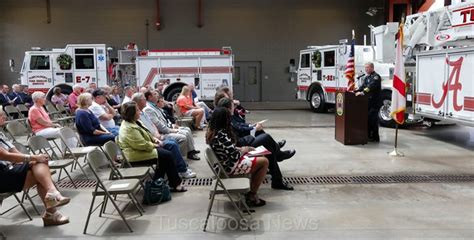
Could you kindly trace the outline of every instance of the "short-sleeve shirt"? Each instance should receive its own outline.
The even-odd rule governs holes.
[[[42,125],[36,120],[40,119],[44,119],[43,120],[51,123],[51,120],[48,114],[44,108],[33,105],[30,109],[28,114],[28,118],[33,132],[36,133],[44,129],[48,128],[48,126]]]
[[[77,102],[78,94],[77,96],[75,92],[72,92],[68,97],[68,103],[70,108],[72,112],[76,112],[74,111],[78,108],[77,104]]]
[[[113,119],[107,120],[103,120],[99,117],[107,113],[102,105],[100,105],[95,102],[93,102],[89,109],[94,115],[94,116],[98,118],[100,123],[106,128],[111,128],[115,127],[115,122]]]
[[[189,109],[186,108],[186,106],[191,106],[193,105],[193,101],[190,97],[180,96],[177,100],[176,102],[179,107],[181,112],[184,113],[186,113]]]

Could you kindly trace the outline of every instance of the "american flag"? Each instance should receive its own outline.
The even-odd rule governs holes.
[[[347,91],[353,92],[355,89],[355,84],[354,80],[355,72],[354,55],[355,49],[354,51],[355,40],[353,37],[351,44],[351,48],[349,57],[347,61],[346,68],[344,73],[347,80],[348,80]]]

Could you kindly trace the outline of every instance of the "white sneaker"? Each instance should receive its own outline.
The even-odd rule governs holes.
[[[198,175],[197,174],[193,172],[188,170],[188,171],[180,173],[179,174],[181,178],[186,179],[194,178]]]

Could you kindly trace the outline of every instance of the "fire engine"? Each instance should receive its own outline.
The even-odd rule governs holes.
[[[40,50],[26,51],[20,73],[21,84],[29,86],[29,91],[40,91],[47,92],[57,86],[62,88],[64,93],[71,93],[73,85],[78,84],[86,87],[91,83],[96,83],[99,88],[106,85],[131,86],[154,86],[158,81],[164,84],[163,94],[166,99],[171,101],[176,99],[185,84],[194,84],[196,93],[203,100],[212,100],[217,87],[222,86],[232,87],[233,59],[233,54],[230,47],[224,47],[220,49],[185,49],[163,50],[138,50],[134,48],[118,51],[116,61],[111,61],[110,55],[113,49],[103,44],[68,44],[64,49]]]
[[[420,117],[430,125],[438,121],[445,121],[467,125],[474,126],[474,40],[474,2],[470,1],[451,5],[438,10],[425,12],[407,16],[404,27],[404,59],[406,75],[413,79],[412,87],[406,93],[413,95],[413,99],[406,98],[410,101],[413,100],[412,107],[409,113]],[[398,23],[390,23],[372,29],[376,43],[378,61],[388,63],[394,62],[395,50],[393,40],[397,31]]]
[[[308,101],[312,111],[320,113],[325,112],[335,104],[335,93],[339,90],[345,90],[348,85],[348,81],[345,77],[344,72],[350,52],[350,45],[346,44],[347,41],[343,41],[341,45],[314,46],[310,46],[305,49],[300,51],[299,65],[297,69],[297,99]],[[385,100],[390,99],[391,95],[390,91],[393,77],[393,63],[383,63],[375,62],[375,49],[373,46],[359,45],[354,45],[355,71],[359,81],[364,74],[364,64],[368,62],[374,62],[375,71],[381,75],[383,88],[384,89],[383,96]],[[389,116],[389,110],[384,110]]]

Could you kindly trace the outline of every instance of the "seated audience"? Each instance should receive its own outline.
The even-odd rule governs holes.
[[[191,92],[188,86],[183,86],[181,93],[176,102],[176,103],[179,107],[180,112],[185,116],[192,116],[195,120],[195,128],[198,130],[203,130],[203,127],[205,127],[205,122],[204,111],[203,109],[196,106],[194,106],[194,102],[191,95]]]
[[[117,136],[119,132],[119,127],[115,123],[114,118],[116,115],[116,111],[108,104],[105,96],[105,92],[100,89],[97,89],[92,92],[93,100],[92,105],[88,109],[98,118],[101,125],[105,127],[108,131]]]
[[[28,86],[26,85],[21,85],[22,89],[22,90],[20,94],[24,103],[27,107],[29,107],[33,105],[32,99],[30,95]]]
[[[266,156],[269,162],[269,171],[272,177],[272,189],[293,190],[293,187],[283,180],[282,174],[280,169],[278,163],[279,162],[292,157],[295,153],[295,150],[289,151],[281,151],[280,144],[276,143],[274,139],[268,134],[262,133],[255,137],[251,136],[240,137],[238,141],[237,146],[247,146],[256,147],[263,146],[272,153]],[[233,112],[233,101],[228,98],[221,98],[218,103],[218,107],[222,107],[226,108],[229,112]],[[236,128],[232,127],[235,134]]]
[[[135,87],[131,86],[128,86],[124,88],[125,94],[125,95],[121,104],[127,103],[127,102],[131,101],[131,98],[132,96],[135,92]]]
[[[68,97],[68,103],[71,113],[73,113],[73,115],[78,107],[77,104],[77,100],[78,96],[82,93],[83,89],[80,84],[77,84],[73,86],[73,91]]]
[[[3,85],[2,88],[0,95],[0,105],[4,106],[11,105],[15,102],[9,97],[9,87],[7,85]]]
[[[62,196],[55,186],[51,178],[51,174],[48,164],[48,156],[44,154],[34,155],[27,155],[20,153],[2,133],[0,133],[0,193],[19,192],[30,188],[36,185],[37,192],[45,207],[46,211],[42,214],[43,226],[63,225],[69,222],[69,218],[61,214],[56,208],[70,203],[70,198]],[[5,125],[6,116],[4,112],[0,108],[0,126]]]
[[[182,180],[179,175],[176,166],[172,153],[160,147],[160,145],[152,135],[139,123],[140,111],[135,102],[128,102],[122,105],[121,113],[123,121],[120,127],[119,140],[118,144],[123,151],[125,156],[133,166],[149,165],[150,166],[156,163],[157,167],[154,178],[164,178],[166,173],[170,186],[174,192],[183,192],[188,190],[182,185]]]
[[[21,104],[25,104],[25,103],[21,94],[21,89],[19,84],[13,84],[12,87],[12,91],[9,95],[9,97],[13,102],[14,105]]]
[[[147,101],[146,106],[143,110],[153,124],[158,130],[160,134],[164,136],[165,139],[173,139],[179,143],[179,144],[184,146],[187,151],[187,158],[193,160],[201,160],[197,155],[201,151],[196,150],[194,141],[193,136],[191,130],[187,127],[180,127],[173,125],[171,121],[167,119],[166,115],[163,109],[165,103],[163,97],[159,96],[158,92],[154,91],[147,91],[144,95]]]
[[[195,86],[194,84],[190,84],[188,85],[192,94],[192,98],[195,106],[202,108],[205,112],[205,116],[206,120],[209,119],[210,115],[212,114],[212,110],[207,106],[207,104],[201,101],[199,101],[199,98],[195,90]]]
[[[222,86],[224,87],[220,87],[217,91],[216,94],[221,93],[225,95],[229,98],[232,99],[235,107],[234,113],[232,114],[240,116],[240,118],[244,119],[245,121],[245,115],[250,112],[247,110],[241,105],[239,100],[235,99],[234,100],[233,94],[230,88],[226,86]]]
[[[68,97],[61,92],[61,88],[57,87],[56,86],[53,90],[53,94],[51,98],[51,102],[55,105],[66,105],[68,98]]]
[[[28,119],[30,123],[32,130],[35,135],[42,136],[46,138],[60,138],[60,133],[61,124],[53,123],[50,118],[44,107],[46,101],[44,92],[37,92],[32,93],[32,97],[34,104],[29,110]]]
[[[166,139],[162,142],[160,141],[164,139],[160,134],[158,130],[151,120],[143,111],[146,106],[146,100],[143,93],[135,93],[132,97],[132,101],[136,103],[140,112],[140,117],[138,122],[137,120],[137,124],[144,127],[145,130],[151,134],[151,136],[155,138],[155,142],[159,143],[165,149],[171,152],[176,163],[176,167],[179,173],[182,178],[192,178],[196,177],[196,173],[192,172],[192,171],[187,165],[183,158],[177,141],[173,139]]]
[[[120,93],[120,87],[118,86],[113,86],[112,89],[110,96],[116,103],[120,105],[120,104],[122,101],[122,99]]]
[[[246,199],[249,206],[254,207],[262,206],[266,204],[266,202],[258,197],[257,192],[260,186],[265,179],[269,163],[267,157],[251,157],[246,154],[254,148],[246,146],[240,148],[236,146],[235,136],[231,127],[231,113],[225,108],[217,107],[211,117],[206,135],[206,143],[210,145],[227,174],[232,175],[251,174],[250,192],[246,194]]]
[[[98,119],[89,109],[93,102],[91,93],[84,93],[79,96],[77,105],[79,107],[76,111],[75,123],[77,130],[84,145],[89,146],[103,146],[106,142],[115,140],[115,135],[105,129],[100,123]]]

